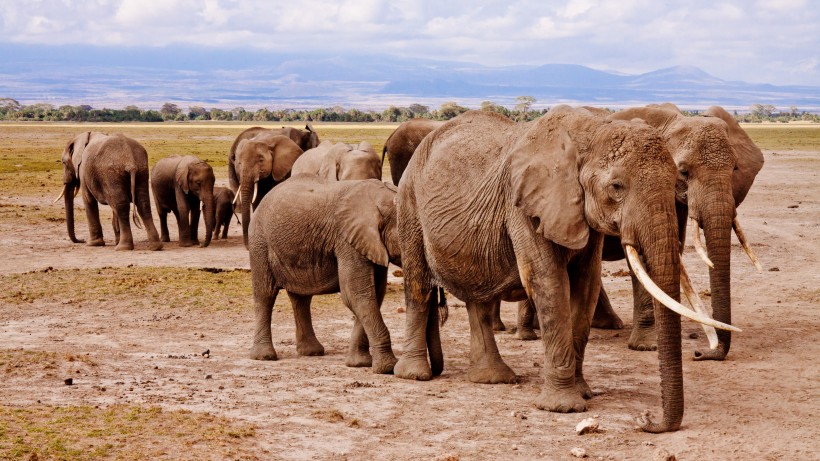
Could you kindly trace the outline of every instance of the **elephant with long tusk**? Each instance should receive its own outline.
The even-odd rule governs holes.
[[[660,131],[677,168],[676,203],[680,241],[682,250],[687,227],[691,227],[693,247],[709,269],[712,310],[715,320],[728,324],[731,320],[730,270],[731,234],[733,230],[758,271],[762,268],[740,226],[735,210],[745,198],[764,162],[762,153],[729,113],[719,107],[711,107],[701,116],[686,117],[675,105],[667,104],[628,109],[609,115],[610,120],[642,120]],[[652,304],[640,284],[633,282],[634,298],[633,328],[628,347],[638,350],[655,350],[657,343]],[[593,319],[593,327],[617,328],[623,325],[613,310],[603,289]],[[695,351],[695,360],[723,360],[730,350],[731,331],[717,332],[718,343],[711,342],[709,351]],[[620,240],[608,236],[604,244],[604,260],[620,260],[625,257]],[[704,229],[705,245],[700,236],[700,228]],[[712,334],[707,330],[707,339]]]
[[[443,354],[436,326],[437,312],[429,302],[432,285],[440,285],[466,303],[471,335],[468,380],[488,384],[513,382],[517,377],[500,356],[492,330],[492,308],[502,299],[513,301],[528,299],[537,311],[544,348],[544,384],[535,406],[555,412],[584,411],[592,392],[583,374],[583,362],[593,310],[600,290],[603,235],[618,236],[639,278],[635,279],[659,300],[652,303],[657,326],[664,420],[656,423],[646,418],[640,420],[641,429],[650,432],[676,431],[683,417],[683,393],[680,313],[715,328],[734,329],[731,325],[708,318],[680,304],[680,259],[675,195],[676,167],[659,132],[642,122],[608,120],[585,110],[558,106],[536,121],[520,124],[494,113],[470,110],[429,134],[417,148],[400,182],[398,196],[398,222],[404,277],[406,312],[405,346],[393,373],[399,378],[427,380],[443,372]]]

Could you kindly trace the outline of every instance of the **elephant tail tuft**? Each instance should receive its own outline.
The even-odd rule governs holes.
[[[137,213],[137,201],[135,191],[136,193],[136,170],[132,170],[130,173],[131,179],[131,187],[132,209],[132,219],[135,225],[139,229],[143,229],[143,225]]]

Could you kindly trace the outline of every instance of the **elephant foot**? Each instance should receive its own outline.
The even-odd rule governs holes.
[[[134,246],[133,242],[120,242],[120,243],[116,245],[115,250],[118,251],[130,251],[134,249]]]
[[[529,327],[524,327],[518,326],[516,333],[516,337],[520,340],[529,341],[538,339],[537,335],[533,329]]]
[[[163,249],[163,245],[162,242],[156,241],[151,241],[153,242],[149,242],[149,247],[147,248],[151,251],[158,251]]]
[[[179,245],[181,247],[189,247],[193,246],[193,243],[190,241],[186,241],[180,240]]]
[[[398,360],[396,358],[392,353],[387,354],[382,354],[374,359],[372,367],[372,372],[376,374],[389,374],[393,373],[396,364]]]
[[[493,319],[493,331],[507,331],[507,325],[504,325],[504,322],[501,321],[501,319]]]
[[[708,350],[704,352],[697,350],[694,353],[693,361],[703,361],[707,360],[724,361],[728,353],[725,347],[722,343],[719,343],[717,348],[712,350]]]
[[[536,399],[535,404],[537,408],[552,412],[562,413],[583,412],[587,410],[587,405],[584,399],[575,386],[568,388],[557,389],[547,386]]]
[[[310,339],[301,341],[297,341],[297,354],[301,356],[322,356],[325,354],[325,350],[321,343],[314,337]]]
[[[100,246],[105,246],[105,242],[104,239],[100,238],[98,239],[89,239],[87,243],[87,246],[93,246],[91,247]]]
[[[483,357],[475,364],[470,367],[468,371],[468,380],[475,383],[490,384],[509,384],[517,382],[517,377],[510,367],[501,359],[500,355],[496,354],[490,355],[488,354]]]
[[[629,349],[640,351],[657,351],[657,334],[653,325],[652,327],[642,328],[633,328],[628,344]]]
[[[595,394],[585,380],[583,376],[575,376],[576,387],[583,399],[587,400],[592,398]]]
[[[423,381],[429,381],[432,377],[432,370],[425,356],[422,358],[410,358],[403,356],[395,363],[393,371],[394,375],[400,378]]]
[[[161,242],[170,242],[170,239],[168,235],[163,235],[161,238]]]
[[[613,312],[609,315],[604,316],[604,315],[599,316],[597,309],[595,315],[592,320],[591,325],[593,328],[602,329],[619,330],[624,328],[624,324],[622,320]]]
[[[249,357],[254,360],[269,360],[274,361],[278,360],[277,354],[272,344],[255,344],[250,350]]]
[[[362,351],[357,349],[357,350],[349,352],[346,358],[345,365],[349,367],[370,367],[373,365],[373,361],[372,357],[368,351]]]

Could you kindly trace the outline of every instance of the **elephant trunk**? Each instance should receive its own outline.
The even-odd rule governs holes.
[[[699,214],[698,219],[703,228],[708,256],[714,266],[709,269],[710,281],[711,301],[714,319],[727,324],[731,324],[731,292],[730,271],[731,237],[734,214],[734,205],[731,193],[731,182],[723,181],[715,185],[710,184],[709,193],[703,206],[695,209]],[[731,331],[718,330],[718,348],[703,354],[696,353],[696,358],[703,359],[723,360],[729,351],[731,340]],[[701,231],[696,228],[695,232]]]
[[[657,299],[653,299],[654,312],[656,325],[663,414],[663,422],[655,423],[644,417],[639,422],[644,431],[655,433],[679,430],[683,415],[684,404],[681,345],[681,320],[679,315],[662,304]],[[645,266],[652,280],[662,291],[676,301],[680,301],[680,262],[677,219],[674,208],[658,206],[650,212],[649,223],[639,224],[643,230],[639,238]]]
[[[215,199],[212,192],[205,192],[202,197],[204,221],[205,223],[205,239],[202,245],[204,247],[208,247],[211,241],[216,219],[215,212],[216,214]]]
[[[77,239],[75,235],[74,214],[74,200],[76,188],[76,185],[72,183],[66,183],[64,186],[64,200],[66,223],[69,239],[74,243],[84,243],[85,240]]]
[[[248,238],[249,226],[251,215],[252,198],[254,183],[253,178],[249,179],[243,178],[239,191],[240,197],[241,215],[243,239],[246,249],[248,246]]]

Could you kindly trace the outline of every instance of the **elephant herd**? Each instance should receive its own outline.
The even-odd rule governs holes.
[[[196,245],[201,201],[208,245],[238,206],[250,260],[255,310],[255,327],[250,358],[276,361],[271,332],[272,309],[279,290],[285,289],[293,305],[298,355],[324,355],[311,323],[310,304],[314,295],[337,293],[355,316],[346,363],[407,379],[426,380],[443,373],[444,363],[439,329],[442,317],[437,294],[443,288],[465,302],[470,326],[470,382],[511,383],[517,378],[499,354],[493,332],[504,327],[498,314],[501,300],[519,302],[517,335],[522,339],[535,339],[539,330],[544,347],[544,384],[535,406],[555,412],[585,411],[592,393],[583,373],[583,358],[591,327],[622,328],[601,282],[602,261],[626,258],[632,274],[634,307],[630,349],[659,351],[663,415],[659,423],[642,416],[637,423],[647,432],[676,431],[683,417],[681,314],[703,324],[710,349],[695,352],[695,360],[723,360],[730,350],[731,326],[730,241],[733,229],[753,263],[761,270],[736,217],[736,208],[743,201],[763,163],[762,153],[727,112],[714,106],[700,116],[686,116],[672,103],[610,112],[592,108],[558,106],[533,122],[517,123],[491,111],[469,111],[449,121],[411,120],[400,125],[386,141],[381,160],[368,143],[351,145],[320,140],[309,124],[305,130],[250,128],[239,135],[228,153],[229,188],[215,188],[212,168],[194,156],[162,158],[152,170],[150,182],[161,224],[161,237],[151,221],[147,153],[137,142],[118,134],[83,133],[68,143],[63,154],[66,215],[69,238],[74,242],[73,198],[81,189],[89,224],[89,245],[104,245],[97,203],[111,205],[118,251],[134,248],[128,217],[146,227],[152,250],[168,241],[167,212],[178,218],[180,246]],[[406,309],[404,346],[397,360],[380,309],[385,294],[388,263],[403,267]],[[680,258],[688,226],[696,250],[709,268],[713,319],[693,288]],[[381,181],[381,166],[387,155],[394,185]],[[680,304],[681,287],[692,308]]]

